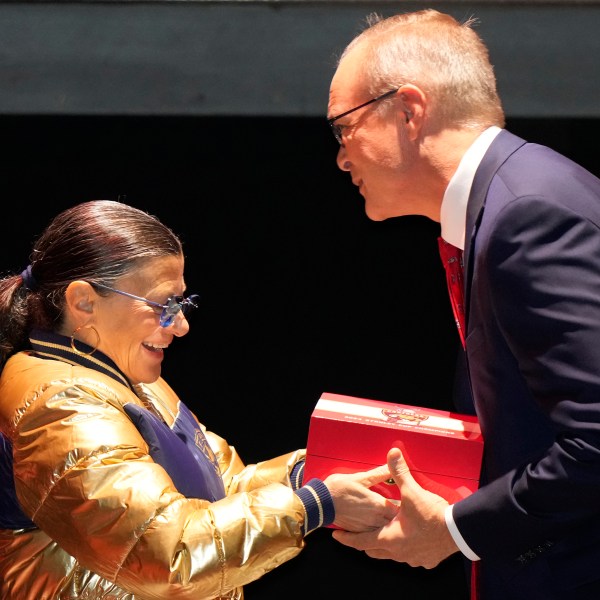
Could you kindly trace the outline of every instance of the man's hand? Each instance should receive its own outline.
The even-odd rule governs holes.
[[[390,479],[391,475],[387,466],[383,465],[369,471],[350,474],[333,474],[327,477],[324,482],[331,494],[334,502],[336,516],[334,525],[342,529],[353,532],[373,530],[379,528],[389,522],[395,515],[398,509],[397,505],[380,494],[368,489],[372,486]]]
[[[435,567],[443,560],[458,550],[446,526],[444,512],[448,504],[445,499],[422,488],[413,478],[399,448],[392,448],[388,454],[388,468],[400,490],[401,502],[396,516],[377,530],[357,533],[348,531],[333,531],[333,537],[343,544],[359,550],[364,550],[369,557],[381,559],[390,559],[408,564],[414,567],[421,566],[429,569]]]

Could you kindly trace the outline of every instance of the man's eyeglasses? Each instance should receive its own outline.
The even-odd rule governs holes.
[[[336,139],[340,145],[343,143],[342,136],[343,126],[335,124],[337,120],[352,113],[357,110],[364,107],[395,94],[400,88],[400,87],[395,88],[395,89],[388,91],[383,94],[340,114],[328,119],[328,123]]]
[[[160,326],[167,327],[172,324],[177,314],[181,311],[186,318],[192,309],[198,307],[199,295],[193,294],[186,298],[182,296],[173,296],[167,299],[166,303],[162,304],[122,291],[110,287],[102,284],[93,283],[93,286],[98,288],[107,290],[130,298],[139,301],[143,302],[152,307],[160,315],[159,320]]]

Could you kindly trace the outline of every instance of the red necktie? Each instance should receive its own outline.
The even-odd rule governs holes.
[[[440,254],[446,273],[447,283],[451,301],[456,323],[462,344],[464,349],[465,343],[464,285],[463,272],[463,251],[459,248],[447,242],[440,236],[438,240]],[[479,561],[473,561],[471,567],[471,600],[477,600],[478,596],[478,581]]]
[[[470,596],[471,600],[479,600],[479,592],[478,588],[479,582],[479,561],[473,561],[471,564],[471,591]]]
[[[464,285],[463,274],[463,251],[455,246],[447,242],[441,237],[438,238],[439,250],[446,273],[447,283],[451,301],[456,323],[462,344],[464,349],[465,343]]]

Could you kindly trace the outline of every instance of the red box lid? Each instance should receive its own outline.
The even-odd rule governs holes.
[[[312,455],[370,464],[374,466],[385,464],[388,450],[393,446],[401,447],[411,470],[460,478],[479,480],[483,441],[477,417],[415,406],[359,398],[323,392],[311,416],[307,445],[307,454]]]

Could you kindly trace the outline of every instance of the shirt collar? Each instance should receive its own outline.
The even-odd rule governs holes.
[[[94,349],[80,341],[76,341],[53,332],[38,330],[33,330],[29,337],[32,348],[36,356],[47,359],[59,360],[73,365],[77,364],[101,372],[132,389],[131,384],[123,373],[110,358],[98,350]]]
[[[481,133],[467,150],[461,160],[457,169],[449,183],[443,197],[440,214],[441,234],[444,240],[463,250],[465,243],[465,231],[467,204],[476,170],[489,147],[502,128],[493,125]]]

